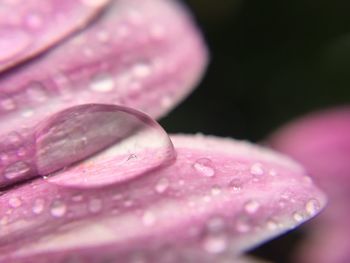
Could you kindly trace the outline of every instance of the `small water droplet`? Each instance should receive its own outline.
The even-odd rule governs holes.
[[[152,212],[148,211],[144,213],[142,217],[142,221],[145,226],[150,226],[154,225],[156,219],[155,218],[154,214]]]
[[[78,195],[74,195],[72,198],[72,201],[77,202],[81,202],[83,200],[83,196],[79,194]]]
[[[293,219],[297,222],[302,222],[304,219],[303,215],[297,212],[293,213]]]
[[[272,176],[277,176],[278,174],[276,170],[275,169],[271,169],[269,172],[269,175]]]
[[[242,216],[241,216],[237,218],[236,225],[236,230],[241,233],[245,233],[250,231],[251,230],[251,226],[248,219],[246,217]]]
[[[215,170],[213,164],[211,160],[207,158],[199,158],[193,165],[194,169],[200,174],[207,177],[213,177],[215,174]]]
[[[272,231],[277,229],[278,228],[278,224],[274,221],[275,220],[269,219],[266,224],[266,226],[269,230],[273,230]]]
[[[311,216],[312,216],[316,214],[317,214],[320,209],[320,205],[318,201],[315,199],[310,199],[306,204],[305,208],[307,213]]]
[[[102,30],[98,32],[97,35],[97,39],[102,43],[106,43],[110,40],[110,36],[109,32],[105,30]]]
[[[99,74],[93,77],[93,78],[90,84],[90,89],[96,92],[104,93],[112,91],[114,88],[114,81],[111,75],[110,75],[106,73],[104,74]]]
[[[11,197],[9,200],[9,205],[14,208],[17,208],[21,206],[22,204],[22,202],[20,198],[18,197]]]
[[[51,206],[51,215],[58,218],[64,216],[67,210],[67,208],[65,204],[61,201],[59,200],[57,200],[53,202]]]
[[[207,223],[207,230],[211,233],[217,233],[223,231],[225,227],[225,222],[223,218],[219,217],[212,217],[214,218],[210,218]]]
[[[124,207],[132,207],[134,203],[132,200],[125,200],[123,204],[124,204]]]
[[[28,173],[30,171],[30,167],[25,163],[21,161],[19,161],[7,167],[4,171],[4,176],[8,179],[10,180],[21,177]]]
[[[253,164],[250,169],[250,173],[253,175],[255,175],[259,176],[264,174],[264,171],[262,165],[259,163],[255,163],[257,164]]]
[[[163,193],[168,189],[169,185],[169,180],[166,178],[161,178],[157,183],[155,187],[156,192],[161,194],[162,193]]]
[[[102,207],[102,201],[99,199],[94,198],[96,199],[91,199],[89,202],[88,207],[90,212],[95,213],[99,213],[97,212],[101,211]]]
[[[0,225],[2,225],[3,226],[8,224],[9,220],[7,216],[3,217],[0,219]]]
[[[32,38],[30,35],[20,28],[15,28],[11,27],[13,28],[1,28],[0,31],[0,61],[4,61],[9,60],[15,57],[27,49],[32,42]]]
[[[144,78],[150,75],[152,71],[150,64],[145,62],[142,63],[140,62],[133,67],[132,71],[134,76],[138,78]]]
[[[45,201],[42,199],[36,199],[34,202],[32,209],[32,212],[37,215],[42,213],[44,209]]]
[[[26,109],[21,112],[22,117],[26,118],[30,118],[32,115],[33,117],[34,111],[30,109]]]
[[[249,201],[244,205],[244,207],[245,211],[250,214],[253,214],[257,212],[260,207],[260,205],[257,201],[253,200]]]
[[[230,182],[229,186],[232,187],[233,191],[237,193],[239,193],[242,189],[243,184],[241,180],[237,178],[235,179],[234,179]]]
[[[216,254],[224,252],[227,248],[228,244],[227,236],[225,234],[221,233],[222,234],[208,234],[203,240],[202,245],[204,250],[209,253]]]
[[[221,187],[217,186],[213,186],[211,190],[211,194],[214,196],[217,196],[221,194]]]

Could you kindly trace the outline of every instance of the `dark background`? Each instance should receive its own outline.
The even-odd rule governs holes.
[[[350,104],[350,1],[330,0],[275,0],[271,1],[253,0],[187,0],[186,2],[194,14],[206,38],[211,54],[211,62],[203,81],[192,95],[160,123],[170,132],[194,133],[198,132],[258,141],[264,138],[282,124],[310,111],[339,105]],[[300,239],[301,233],[297,232],[269,243],[253,253],[280,263],[288,262],[294,246]]]

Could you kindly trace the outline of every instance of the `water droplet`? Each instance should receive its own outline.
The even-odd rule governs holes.
[[[30,171],[30,167],[25,163],[21,161],[19,161],[7,167],[4,171],[4,176],[8,179],[10,180],[24,176]]]
[[[293,219],[297,222],[302,222],[304,220],[304,216],[301,214],[297,212],[296,212],[294,213],[293,214]]]
[[[203,240],[202,245],[204,250],[209,253],[216,254],[224,252],[227,248],[228,244],[227,236],[225,234],[221,233],[222,234],[208,234]]]
[[[27,95],[31,101],[36,102],[43,102],[47,100],[48,96],[48,95],[45,90],[45,88],[41,83],[37,82],[32,82],[34,83],[29,84],[26,90]]]
[[[306,204],[305,208],[307,213],[311,216],[312,216],[316,214],[317,214],[320,209],[320,205],[318,201],[315,199],[310,199]]]
[[[260,207],[260,205],[257,201],[253,200],[249,201],[244,205],[244,207],[245,211],[250,214],[253,214],[257,212]]]
[[[169,180],[166,178],[161,178],[157,183],[155,187],[156,192],[159,193],[163,193],[168,189],[169,185]]]
[[[105,30],[102,30],[98,32],[97,35],[97,39],[102,43],[106,43],[110,40],[110,36],[109,32]]]
[[[238,193],[242,190],[243,184],[243,183],[240,179],[236,178],[237,179],[233,179],[230,183],[229,186],[232,187],[233,191],[237,193]]]
[[[266,225],[269,230],[273,230],[272,231],[277,229],[278,228],[278,224],[274,221],[275,220],[269,219],[266,224]]]
[[[218,186],[213,186],[211,190],[211,194],[214,196],[217,196],[221,194],[221,188]]]
[[[94,198],[96,199],[91,199],[89,202],[88,207],[90,212],[95,213],[99,213],[97,212],[101,211],[102,207],[102,201],[99,199]]]
[[[169,165],[176,155],[170,139],[166,132],[152,119],[146,115],[133,109],[120,106],[96,104],[87,104],[73,107],[58,113],[51,117],[49,122],[45,122],[36,132],[36,164],[38,173],[44,176],[50,174],[46,181],[64,186],[93,187],[120,183],[142,175],[150,170]],[[164,191],[168,182],[162,180],[155,187],[156,191]],[[64,173],[55,173],[55,172],[65,167]],[[137,156],[131,159],[130,156]]]
[[[90,84],[90,89],[96,92],[105,93],[112,91],[114,88],[115,83],[111,75],[110,75],[106,73],[104,74],[99,74],[93,77],[93,78]]]
[[[6,99],[1,99],[0,102],[0,107],[5,110],[7,111],[14,110],[16,107],[16,105],[13,99],[9,98],[4,98]]]
[[[57,200],[53,202],[51,206],[51,215],[54,217],[58,217],[56,218],[62,217],[66,214],[67,208],[65,204],[61,201],[59,200]]]
[[[1,28],[0,31],[0,61],[4,61],[12,59],[27,49],[32,42],[32,39],[30,35],[20,28]]]
[[[207,223],[207,230],[211,233],[215,233],[222,232],[224,230],[225,226],[225,222],[223,218],[219,217],[212,217],[214,218],[210,218]]]
[[[272,169],[269,171],[269,175],[272,176],[277,176],[278,174],[276,170]]]
[[[81,202],[83,200],[83,196],[79,194],[78,195],[74,195],[72,198],[72,201],[77,202]]]
[[[22,202],[20,198],[18,197],[11,197],[9,200],[9,205],[14,208],[17,208],[21,206],[22,204]]]
[[[3,226],[8,224],[9,220],[7,216],[3,217],[0,219],[0,225],[2,225]]]
[[[262,165],[259,163],[255,163],[257,164],[253,164],[250,169],[250,173],[253,175],[259,176],[264,174],[264,171]]]
[[[199,158],[193,165],[194,169],[200,174],[207,177],[213,177],[215,174],[215,170],[213,164],[211,160],[207,158]]]
[[[26,109],[21,112],[22,117],[26,118],[30,118],[32,115],[33,117],[34,111],[30,109]]]
[[[42,199],[36,199],[34,202],[32,209],[32,212],[37,215],[42,213],[44,209],[45,201]]]
[[[152,71],[151,67],[149,63],[143,62],[145,63],[139,63],[134,66],[132,70],[134,76],[138,78],[144,78],[150,75]]]
[[[154,225],[156,219],[155,218],[154,214],[152,212],[148,211],[144,213],[142,217],[142,221],[145,226],[150,226]]]

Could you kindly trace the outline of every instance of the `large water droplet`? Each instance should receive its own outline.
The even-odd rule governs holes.
[[[194,169],[200,174],[207,177],[213,177],[215,174],[215,170],[214,165],[210,159],[206,158],[199,158],[193,165]]]
[[[0,28],[0,62],[9,60],[19,55],[29,47],[32,41],[32,37],[20,28]]]
[[[50,212],[53,217],[63,217],[65,215],[67,208],[64,202],[59,200],[57,200],[52,203]]]
[[[47,180],[52,183],[68,186],[81,187],[90,187],[106,185],[123,181],[139,176],[153,169],[168,165],[175,157],[175,152],[170,139],[166,133],[156,122],[146,115],[138,111],[125,107],[110,105],[89,104],[77,106],[61,112],[52,117],[38,127],[36,133],[37,169],[42,176],[50,174]],[[165,190],[166,182],[161,182],[156,189],[161,192]],[[62,168],[66,168],[62,172],[52,173]]]
[[[319,202],[315,199],[311,199],[306,203],[305,208],[307,213],[311,216],[315,215],[316,214],[317,214],[320,209],[321,206],[320,206]]]

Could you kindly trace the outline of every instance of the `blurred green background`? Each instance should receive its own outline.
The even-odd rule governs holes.
[[[160,123],[170,132],[175,133],[179,132],[192,133],[200,132],[222,136],[227,136],[254,141],[260,141],[281,125],[294,118],[314,110],[350,103],[350,1],[300,0],[269,1],[253,0],[220,0],[216,1],[202,0],[187,0],[185,2],[193,12],[206,38],[211,54],[211,62],[203,81],[192,95]],[[270,259],[278,263],[289,263],[294,248],[302,236],[302,231],[298,231],[278,239],[254,251],[254,254]]]
[[[197,21],[205,36],[211,53],[211,63],[201,84],[191,96],[161,123],[171,132],[204,133],[253,140],[259,140],[288,120],[312,110],[350,103],[350,1],[300,0],[267,1],[255,0],[220,0],[216,1],[202,0],[189,0],[185,1],[196,17]]]

